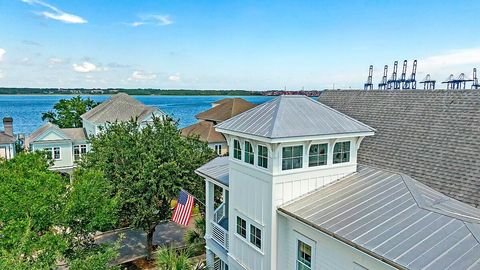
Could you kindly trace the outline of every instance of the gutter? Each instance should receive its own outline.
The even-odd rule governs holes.
[[[395,268],[403,270],[409,269],[405,267],[380,255],[373,252],[363,247],[358,245],[351,241],[334,233],[327,230],[299,216],[287,211],[281,207],[276,210],[282,215],[286,217],[290,217],[315,229],[320,231],[325,234],[330,236],[350,246],[379,260]]]

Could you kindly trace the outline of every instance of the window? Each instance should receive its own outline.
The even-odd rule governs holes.
[[[340,142],[335,144],[333,154],[333,162],[334,164],[341,163],[349,162],[350,160],[350,142]]]
[[[47,157],[51,157],[54,160],[59,160],[61,159],[60,148],[61,147],[48,147],[50,148],[45,148],[42,150],[46,151],[47,155]]]
[[[234,152],[233,150],[234,158],[240,160],[241,160],[241,151],[240,142],[238,140],[234,140]]]
[[[258,145],[258,161],[257,159],[258,166],[265,168],[268,168],[268,150],[266,146]]]
[[[244,238],[246,238],[246,221],[243,219],[237,216],[237,234],[243,237]]]
[[[311,145],[309,152],[309,167],[319,166],[328,164],[327,163],[327,158],[328,144],[313,144],[315,145]]]
[[[74,156],[74,160],[76,160],[80,159],[81,156],[87,152],[87,146],[85,145],[75,145],[73,148]]]
[[[297,246],[297,270],[311,270],[312,268],[312,247],[309,245],[299,240],[298,239]]]
[[[254,164],[254,157],[253,148],[250,142],[246,141],[245,142],[245,153],[244,160],[245,162],[250,164]]]
[[[303,158],[303,146],[299,146],[283,147],[282,152],[282,170],[287,170],[299,168],[302,168]]]
[[[261,249],[261,230],[253,225],[250,225],[250,242],[260,249]]]
[[[222,146],[221,144],[217,144],[213,147],[215,148],[215,153],[216,151],[217,155],[221,155],[222,153]]]

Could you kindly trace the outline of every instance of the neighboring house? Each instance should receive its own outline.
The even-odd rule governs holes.
[[[295,269],[299,270],[344,269],[478,269],[480,265],[480,210],[445,196],[405,175],[371,166],[357,165],[357,156],[366,138],[374,138],[375,129],[327,106],[304,96],[281,96],[217,125],[216,130],[224,134],[229,146],[230,156],[216,158],[195,171],[206,179],[206,234],[207,264],[214,269]],[[214,199],[214,189],[223,189],[223,201],[218,207]]]
[[[14,157],[15,155],[15,144],[16,140],[15,136],[13,132],[13,119],[10,117],[4,117],[3,119],[3,123],[4,131],[0,131],[0,159],[10,159]]]
[[[209,147],[215,150],[218,155],[226,155],[228,152],[228,146],[225,137],[220,133],[215,130],[214,126],[230,118],[255,107],[256,105],[240,98],[226,98],[212,103],[212,108],[206,111],[200,113],[195,116],[200,122],[189,126],[182,129],[182,135],[186,136],[193,135],[198,135],[200,140],[208,143]]]
[[[376,136],[365,139],[359,152],[359,163],[375,166],[404,173],[448,196],[479,208],[480,206],[480,90],[438,90],[432,91],[410,90],[397,90],[393,91],[325,91],[319,96],[319,101],[377,129]]]
[[[85,113],[81,116],[82,122],[88,136],[96,135],[100,132],[102,127],[104,127],[110,123],[126,121],[133,119],[137,121],[141,127],[153,122],[153,117],[158,117],[162,119],[166,118],[166,114],[158,108],[151,106],[147,106],[125,93],[119,93]]]
[[[155,107],[147,106],[124,93],[119,93],[82,115],[83,128],[60,128],[56,125],[49,123],[45,124],[31,134],[26,140],[26,147],[32,151],[41,150],[47,151],[51,156],[54,162],[52,169],[67,172],[71,171],[76,165],[76,161],[84,154],[90,150],[90,146],[88,139],[98,134],[105,127],[110,123],[118,121],[127,121],[134,119],[138,122],[141,127],[153,122],[153,117],[159,117],[163,120],[166,116],[162,111]]]
[[[60,128],[56,125],[51,123],[46,123],[34,132],[27,138],[26,143],[30,151],[37,151],[41,150],[46,151],[53,161],[52,169],[64,172],[68,172],[74,168],[77,160],[81,158],[81,156],[90,150],[90,146],[87,140],[87,135],[84,128]]]

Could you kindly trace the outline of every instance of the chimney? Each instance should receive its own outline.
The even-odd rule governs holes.
[[[4,117],[3,120],[4,129],[4,133],[13,137],[13,118],[9,117]]]

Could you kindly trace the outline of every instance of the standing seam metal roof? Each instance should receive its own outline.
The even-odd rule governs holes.
[[[305,223],[310,225],[395,266],[408,269],[480,269],[480,210],[450,198],[420,183],[405,175],[360,165],[358,172],[344,178],[329,186],[316,191],[280,208],[280,211],[292,216]]]
[[[228,156],[224,157],[218,157],[205,164],[196,170],[195,172],[200,175],[211,179],[217,181],[222,184],[228,187],[229,185],[229,160]]]
[[[372,132],[374,129],[323,104],[305,96],[280,96],[272,100],[240,114],[215,126],[223,130],[236,132],[268,138],[280,138],[338,134],[365,132]]]

